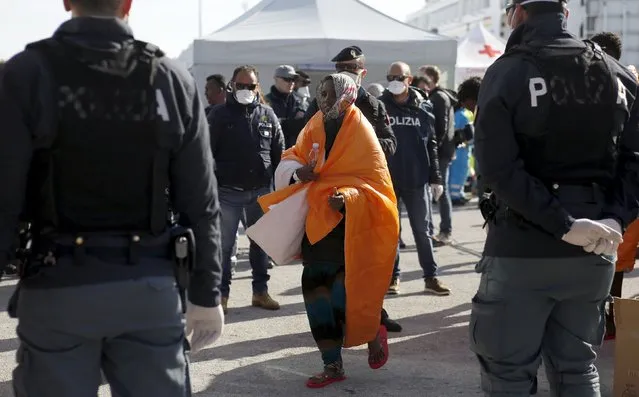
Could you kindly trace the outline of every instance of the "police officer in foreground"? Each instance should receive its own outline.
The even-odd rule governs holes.
[[[543,356],[553,396],[592,397],[601,396],[593,346],[601,345],[604,333],[604,311],[614,271],[614,258],[623,228],[636,218],[639,177],[639,104],[636,100],[637,83],[627,69],[592,43],[580,41],[566,30],[566,3],[556,0],[517,0],[507,8],[508,19],[513,31],[503,56],[488,69],[480,89],[475,142],[480,174],[493,195],[481,203],[487,221],[488,233],[483,256],[476,269],[482,274],[478,293],[473,297],[470,330],[471,348],[478,356],[482,371],[482,388],[486,396],[528,396]]]
[[[186,306],[186,326],[193,351],[207,347],[221,335],[224,318],[220,305],[220,217],[207,124],[193,77],[154,46],[135,40],[125,20],[133,0],[66,0],[63,5],[75,17],[61,25],[51,38],[29,45],[26,50],[9,60],[0,77],[0,185],[7,187],[0,196],[0,261],[6,260],[24,203],[26,216],[33,226],[33,246],[28,263],[19,270],[21,278],[17,302],[10,312],[19,319],[17,331],[20,340],[13,380],[16,397],[84,397],[97,395],[102,369],[114,395],[144,397],[185,397],[191,395],[187,361],[183,310]],[[169,206],[179,214],[181,224],[170,227],[167,217]],[[180,298],[188,282],[188,304]],[[165,197],[170,185],[170,203]]]
[[[207,115],[210,127],[211,147],[216,167],[215,172],[219,182],[219,195],[222,213],[222,255],[223,269],[221,289],[223,311],[227,311],[232,276],[231,271],[231,258],[240,219],[245,216],[247,229],[256,223],[262,215],[262,210],[257,201],[259,197],[272,192],[274,172],[280,161],[284,146],[284,136],[278,118],[273,109],[261,102],[258,70],[254,66],[245,65],[235,68],[230,84],[231,90],[225,104],[214,107]],[[269,260],[267,254],[254,242],[250,240],[249,261],[252,269],[253,287],[252,306],[270,310],[278,310],[281,306],[268,294],[268,272]]]
[[[356,46],[345,47],[330,61],[335,63],[335,68],[338,73],[344,73],[350,76],[354,80],[358,87],[357,98],[355,104],[372,125],[382,148],[387,158],[391,156],[395,153],[397,146],[397,141],[390,125],[390,120],[386,111],[384,104],[365,90],[362,86],[362,81],[367,72],[365,65],[365,57],[361,49]],[[400,324],[389,318],[388,314],[384,308],[381,315],[381,321],[386,327],[389,332],[401,332],[402,328]],[[319,111],[317,100],[313,99],[305,115],[306,123]]]

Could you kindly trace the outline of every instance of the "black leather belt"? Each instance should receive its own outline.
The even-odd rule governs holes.
[[[37,252],[44,256],[44,264],[54,265],[59,257],[74,256],[76,265],[82,265],[87,255],[98,257],[103,259],[126,260],[130,264],[137,264],[142,257],[170,259],[172,252],[171,237],[167,234],[160,236],[141,235],[133,233],[129,234],[111,234],[89,233],[75,236],[68,235],[55,237],[38,242]]]
[[[124,259],[129,257],[132,251],[130,247],[82,247],[85,255],[94,256],[107,259]],[[171,248],[168,244],[167,246],[158,246],[152,247],[138,246],[133,249],[136,256],[143,257],[162,258],[169,259],[171,254]],[[79,248],[77,246],[57,245],[54,248],[55,257],[73,256]]]

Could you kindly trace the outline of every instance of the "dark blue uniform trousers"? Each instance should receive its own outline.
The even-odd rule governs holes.
[[[553,397],[600,397],[599,375],[595,366],[596,354],[592,347],[602,345],[605,326],[605,305],[608,300],[614,272],[614,265],[595,255],[581,257],[549,259],[483,257],[475,269],[482,275],[478,291],[473,299],[470,326],[471,349],[477,354],[481,368],[481,387],[487,397],[530,397],[531,386],[543,358]]]
[[[13,384],[16,397],[81,397],[96,396],[102,379],[101,371],[109,383],[114,396],[152,397],[190,397],[191,393],[185,345],[184,319],[180,300],[174,277],[158,276],[92,285],[50,289],[21,288],[17,311],[19,319],[17,330],[20,341],[17,357],[18,365],[13,374]],[[171,266],[170,260],[159,260],[166,266]]]

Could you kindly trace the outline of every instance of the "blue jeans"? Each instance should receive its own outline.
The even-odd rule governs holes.
[[[440,225],[440,233],[449,234],[452,232],[452,203],[449,185],[449,175],[451,159],[440,159],[439,164],[443,182],[444,191],[439,201],[441,222]]]
[[[431,204],[428,186],[416,189],[395,189],[396,198],[401,199],[405,206],[408,217],[413,233],[420,264],[424,272],[424,278],[436,277],[437,273],[437,265],[435,261],[430,230],[430,220],[429,216]],[[399,278],[400,274],[399,259],[399,245],[398,247],[393,274],[393,278]]]
[[[231,281],[231,259],[240,220],[245,213],[246,219],[246,226],[249,227],[256,223],[263,214],[261,208],[257,202],[257,198],[270,192],[269,187],[250,191],[237,191],[227,188],[219,187],[219,195],[222,217],[222,254],[223,268],[222,281],[220,289],[223,297],[229,297]],[[268,291],[267,284],[269,280],[268,269],[268,256],[258,245],[250,240],[249,259],[252,270],[253,283],[253,294],[262,294]]]

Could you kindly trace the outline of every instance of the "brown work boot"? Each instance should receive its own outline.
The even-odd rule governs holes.
[[[221,302],[221,304],[223,309],[223,313],[226,314],[228,313],[228,297],[222,297]]]
[[[252,306],[256,307],[260,307],[267,310],[279,310],[280,306],[278,302],[273,299],[267,292],[263,294],[254,294],[252,300]]]
[[[399,278],[393,278],[387,292],[388,295],[398,295],[400,292],[400,282]]]
[[[425,278],[425,291],[431,293],[438,295],[444,296],[446,295],[450,295],[451,291],[448,287],[443,284],[440,280],[435,277]]]

